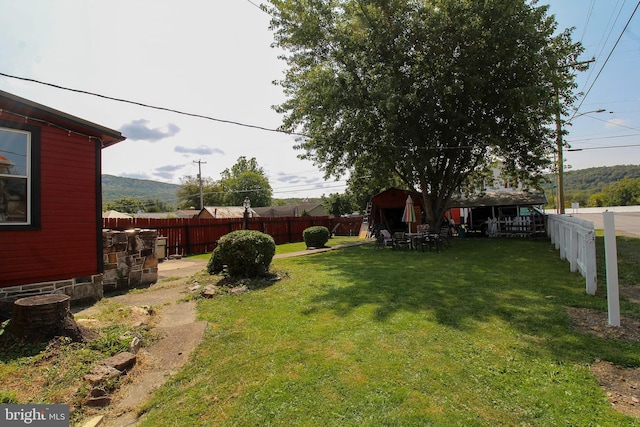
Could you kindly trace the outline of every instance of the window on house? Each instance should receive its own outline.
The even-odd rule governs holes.
[[[0,227],[3,229],[7,227],[33,227],[38,226],[39,214],[33,209],[40,205],[34,193],[34,178],[38,175],[33,169],[34,159],[37,155],[35,147],[39,145],[39,132],[33,132],[33,127],[28,125],[7,127],[0,123]]]

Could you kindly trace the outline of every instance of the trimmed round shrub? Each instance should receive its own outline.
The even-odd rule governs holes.
[[[207,270],[209,274],[218,274],[222,272],[224,268],[224,264],[221,258],[219,245],[214,250],[209,261],[207,265]]]
[[[303,238],[305,243],[308,248],[312,247],[319,248],[325,247],[325,245],[329,239],[330,235],[328,228],[321,226],[313,226],[308,228],[303,231]]]
[[[226,265],[228,274],[232,277],[252,278],[267,274],[270,264],[275,253],[275,243],[272,237],[259,231],[249,230],[239,230],[230,233],[220,238],[218,245],[211,258],[212,271],[221,271],[221,265]]]

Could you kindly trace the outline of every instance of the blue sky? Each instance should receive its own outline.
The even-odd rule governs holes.
[[[268,28],[269,16],[255,6],[260,0],[193,0],[182,2],[162,0],[111,0],[107,2],[71,0],[0,0],[0,72],[224,120],[274,129],[280,125],[280,117],[271,107],[284,101],[280,88],[271,84],[282,77],[284,65],[271,45],[273,38]],[[182,176],[198,174],[197,160],[202,160],[202,174],[218,180],[221,171],[232,166],[240,156],[254,157],[266,171],[276,197],[314,197],[344,190],[344,181],[323,182],[322,175],[311,162],[298,160],[293,137],[279,133],[144,108],[0,76],[0,89],[123,132],[128,140],[103,150],[103,173],[177,183]],[[636,13],[613,52],[612,48],[637,4],[637,0],[542,0],[537,4],[549,4],[561,28],[575,26],[574,38],[583,41],[586,49],[582,59],[596,58],[590,70],[581,74],[579,91],[588,92],[579,102],[580,107],[566,140],[578,151],[565,153],[566,163],[574,169],[617,164],[640,164],[640,147],[618,147],[625,145],[640,145],[640,13]],[[604,108],[605,112],[577,115]]]
[[[550,4],[550,12],[555,15],[560,28],[576,27],[573,33],[574,40],[582,42],[585,48],[582,60],[596,59],[588,71],[581,73],[578,78],[578,91],[583,93],[576,104],[579,108],[569,128],[570,133],[565,139],[575,151],[565,153],[565,163],[575,169],[623,164],[640,164],[640,79],[640,10],[629,20],[638,4],[637,0],[545,0],[538,4]],[[601,113],[588,113],[599,109],[606,109]],[[622,32],[628,22],[627,30]]]

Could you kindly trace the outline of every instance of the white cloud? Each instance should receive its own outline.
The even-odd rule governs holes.
[[[627,126],[627,121],[623,119],[615,118],[613,119],[608,120],[605,126],[607,128],[614,128],[622,126]]]
[[[179,145],[175,147],[174,151],[179,153],[190,154],[206,155],[219,154],[223,155],[225,154],[223,150],[217,148],[209,147],[202,145],[195,147],[187,147]]]
[[[168,181],[172,181],[175,177],[177,172],[183,169],[187,165],[181,164],[177,165],[167,165],[156,168],[153,173],[153,176],[161,178]]]
[[[276,181],[291,184],[314,184],[320,182],[320,178],[318,176],[300,175],[289,174],[281,172],[277,174]]]
[[[151,128],[148,126],[149,120],[143,119],[138,119],[122,126],[120,130],[124,136],[131,140],[136,140],[157,141],[175,136],[179,133],[180,129],[177,125],[170,123],[164,127],[155,128]]]

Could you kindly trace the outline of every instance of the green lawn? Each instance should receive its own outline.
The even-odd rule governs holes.
[[[586,296],[584,279],[570,270],[548,241],[484,239],[459,239],[444,253],[392,251],[365,245],[301,257],[275,260],[272,266],[284,279],[269,287],[238,295],[229,295],[199,302],[200,318],[210,323],[205,338],[186,367],[157,392],[147,407],[142,426],[291,426],[391,426],[600,425],[607,426],[636,425],[637,420],[615,413],[588,367],[596,358],[627,366],[640,366],[640,343],[599,339],[573,330],[565,310],[569,306],[607,309],[603,296]],[[622,301],[622,315],[638,317],[632,304]]]
[[[276,254],[282,254],[294,252],[302,251],[306,250],[306,244],[303,242],[298,242],[294,243],[281,244],[276,246]],[[363,240],[355,236],[334,236],[327,242],[326,247],[334,247],[339,245],[355,243]],[[202,254],[193,256],[190,258],[201,259],[209,259],[212,253]]]

